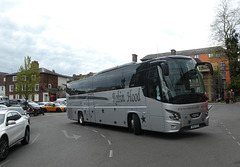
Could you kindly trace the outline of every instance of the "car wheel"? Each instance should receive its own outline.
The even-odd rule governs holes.
[[[133,114],[132,117],[131,122],[131,126],[134,134],[137,135],[141,134],[141,130],[142,132],[141,128],[141,124],[139,118],[136,114]]]
[[[30,139],[30,132],[29,128],[26,128],[25,133],[24,139],[20,142],[24,145],[25,145],[29,143]]]
[[[9,150],[8,142],[6,138],[1,138],[0,141],[0,160],[2,160],[6,159],[8,154]]]
[[[56,112],[61,112],[61,110],[62,109],[58,108],[57,107]]]
[[[84,125],[85,124],[84,117],[82,112],[79,112],[78,115],[78,122],[80,125]]]
[[[39,114],[34,110],[34,111],[33,115],[36,116]]]

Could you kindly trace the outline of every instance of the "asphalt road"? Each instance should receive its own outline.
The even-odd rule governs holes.
[[[43,116],[31,117],[31,137],[30,144],[25,146],[18,144],[11,148],[8,158],[0,163],[0,167],[93,167],[129,167],[157,167],[161,166],[166,167],[181,167],[240,167],[240,104],[215,104],[210,111],[210,126],[204,128],[182,133],[169,134],[152,132],[145,131],[141,136],[136,136],[124,128],[115,127],[92,124],[81,126],[75,122],[67,119],[66,113],[47,113]]]

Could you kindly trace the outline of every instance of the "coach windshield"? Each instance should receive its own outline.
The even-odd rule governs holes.
[[[208,99],[205,95],[205,90],[201,75],[197,68],[196,67],[196,61],[190,58],[179,58],[177,59],[173,58],[169,58],[168,61],[169,71],[169,75],[165,76],[163,73],[162,69],[159,65],[158,67],[158,71],[162,90],[162,95],[163,101],[165,101],[169,103],[177,104],[181,104],[194,103],[206,101]]]

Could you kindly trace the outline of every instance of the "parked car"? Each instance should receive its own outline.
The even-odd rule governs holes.
[[[27,107],[28,105],[27,112],[29,115],[33,115],[36,116],[40,114],[44,115],[44,111],[37,103],[33,102],[28,102],[28,103]]]
[[[55,102],[55,103],[59,103],[61,105],[65,105],[66,107],[67,103],[66,98],[58,98]]]
[[[7,108],[7,106],[2,104],[0,104],[0,109],[5,108]]]
[[[42,107],[47,103],[49,102],[38,102],[38,104],[41,108]]]
[[[28,121],[30,125],[30,117],[28,113],[27,115],[27,112],[20,106],[18,107],[8,107],[3,109],[6,110],[14,110],[19,112],[22,116],[28,120]]]
[[[7,158],[9,150],[9,148],[20,141],[24,145],[29,143],[30,137],[30,127],[28,121],[18,112],[14,110],[1,110],[0,113],[0,160],[3,160]]]
[[[50,102],[48,103],[47,103],[42,107],[44,111],[44,112],[51,111],[62,112],[66,112],[66,106],[63,106],[58,103]]]

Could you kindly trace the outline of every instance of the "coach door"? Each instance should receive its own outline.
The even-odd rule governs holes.
[[[91,122],[96,122],[96,119],[94,105],[94,100],[93,102],[94,97],[92,93],[90,94],[88,94],[88,113],[90,121]]]

